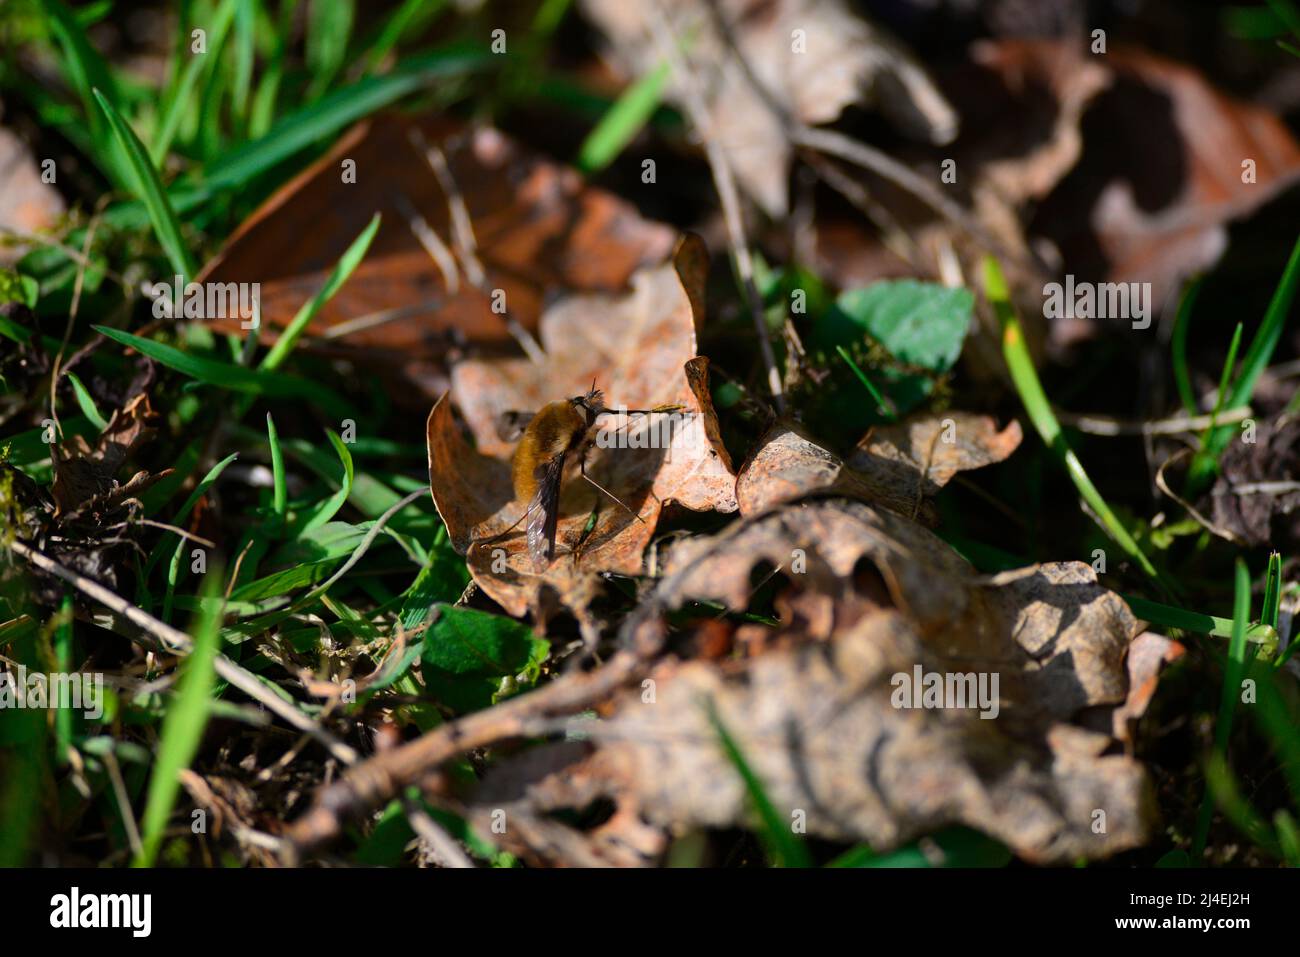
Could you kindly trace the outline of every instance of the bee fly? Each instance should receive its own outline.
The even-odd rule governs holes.
[[[516,499],[528,503],[524,514],[505,531],[476,543],[483,544],[501,539],[526,519],[527,546],[535,571],[545,571],[553,558],[558,520],[561,485],[565,465],[569,454],[578,453],[581,477],[640,521],[640,516],[586,473],[587,440],[598,416],[620,412],[639,414],[674,411],[682,407],[671,405],[649,410],[612,410],[605,407],[603,394],[593,383],[591,389],[583,395],[548,403],[535,413],[505,412],[498,418],[497,432],[504,441],[519,439],[512,461],[512,481]]]

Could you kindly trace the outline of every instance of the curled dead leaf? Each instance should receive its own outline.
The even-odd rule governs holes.
[[[853,496],[932,526],[938,519],[929,498],[934,495],[959,472],[1004,461],[1018,447],[1023,433],[1015,420],[1000,432],[990,417],[968,413],[956,412],[913,417],[901,423],[875,428],[865,436],[846,462],[821,445],[795,423],[777,421],[765,434],[737,477],[737,497],[742,514],[753,515],[779,504],[812,494],[837,494]]]
[[[809,833],[840,841],[866,841],[881,851],[939,827],[959,822],[992,834],[1027,860],[1048,862],[1107,856],[1145,841],[1155,820],[1151,789],[1142,765],[1127,756],[1107,753],[1113,738],[1077,722],[1082,715],[1114,714],[1117,728],[1142,712],[1151,689],[1130,690],[1124,657],[1141,627],[1120,598],[1098,585],[1090,567],[1074,562],[1037,566],[993,577],[979,576],[941,540],[909,520],[847,499],[820,499],[789,505],[737,523],[715,536],[690,540],[671,551],[668,574],[624,626],[623,640],[651,656],[667,639],[666,614],[698,601],[717,601],[738,612],[748,607],[755,570],[773,563],[785,569],[787,591],[824,596],[832,607],[830,627],[784,620],[776,631],[790,638],[751,658],[689,661],[660,657],[640,689],[617,698],[609,719],[582,725],[597,751],[562,770],[549,766],[537,781],[535,812],[603,792],[626,813],[668,829],[754,824],[744,783],[720,746],[705,705],[711,703],[778,808],[804,810]],[[899,697],[905,685],[920,695],[929,675],[938,675],[940,698],[928,704]],[[882,586],[861,601],[863,575],[875,576]],[[562,780],[582,774],[582,796],[566,791]],[[946,700],[957,686],[969,689],[970,699]],[[789,558],[801,552],[802,572],[794,573]],[[1146,678],[1154,673],[1147,661],[1134,671]],[[1106,814],[1106,828],[1095,828],[1098,810]]]
[[[862,19],[840,0],[726,0],[713,6],[688,0],[673,0],[662,5],[625,3],[618,0],[584,0],[585,13],[610,40],[615,57],[633,77],[646,74],[660,63],[661,52],[653,41],[652,18],[664,16],[674,36],[691,38],[684,51],[698,73],[710,125],[708,132],[724,150],[743,189],[771,216],[784,215],[788,202],[788,180],[793,149],[780,113],[811,125],[833,122],[851,104],[874,104],[907,134],[936,143],[948,143],[956,133],[957,116],[918,62],[884,30]],[[668,94],[681,102],[683,88],[678,77]]]
[[[539,608],[542,587],[550,587],[562,603],[580,613],[595,593],[597,572],[641,573],[643,553],[665,504],[672,501],[692,510],[735,511],[735,480],[718,429],[707,386],[707,360],[696,356],[696,304],[702,301],[704,246],[696,236],[682,240],[672,262],[634,274],[631,292],[621,296],[577,295],[554,304],[541,319],[540,336],[546,359],[538,364],[526,359],[470,360],[453,369],[453,392],[439,400],[430,415],[427,427],[431,491],[455,548],[467,554],[470,573],[487,594],[515,616]],[[675,404],[680,410],[627,423],[598,421],[596,446],[588,460],[588,474],[623,504],[616,504],[577,477],[576,454],[562,483],[555,559],[543,573],[533,571],[520,521],[528,503],[516,500],[510,474],[511,444],[499,436],[497,423],[503,413],[536,410],[547,402],[585,393],[594,379],[609,404],[637,410]],[[450,411],[452,397],[463,416],[474,446],[461,433]]]

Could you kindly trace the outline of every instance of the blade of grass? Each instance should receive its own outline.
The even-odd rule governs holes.
[[[897,415],[892,406],[870,381],[863,371],[852,358],[843,346],[836,346],[836,350],[876,402],[878,411],[891,422],[897,421]]]
[[[238,453],[232,453],[213,466],[190,494],[172,520],[172,526],[182,527],[199,500],[218,479],[227,467],[238,458]],[[153,569],[163,557],[167,557],[170,563],[170,555],[164,545],[174,537],[173,552],[178,548],[182,539],[173,532],[166,532],[150,555],[145,567],[142,577],[146,582]]]
[[[1186,288],[1180,301],[1171,338],[1172,361],[1175,384],[1186,413],[1190,416],[1198,415],[1199,409],[1191,383],[1186,347],[1191,314],[1203,282],[1203,277],[1197,277]]]
[[[309,532],[321,526],[332,519],[343,506],[352,493],[354,478],[354,468],[351,454],[340,438],[332,431],[327,431],[327,435],[343,466],[343,475],[339,489],[310,516],[302,527],[299,534]]]
[[[151,867],[156,859],[180,787],[179,774],[189,766],[197,752],[211,712],[211,696],[215,683],[214,663],[218,650],[220,602],[214,601],[202,605],[192,632],[194,648],[179,667],[180,673],[175,693],[164,718],[156,758],[151,775],[142,823],[142,848],[132,864],[137,867]],[[215,599],[221,595],[221,573],[215,568],[206,578],[202,592],[205,597]]]
[[[97,87],[114,103],[121,102],[120,91],[110,68],[90,42],[82,26],[68,8],[59,0],[40,0],[49,24],[63,51],[65,68],[69,82],[81,100],[94,149],[91,154],[106,176],[117,188],[126,189],[131,186],[127,157],[122,147],[115,139],[95,103],[94,91]]]
[[[189,53],[189,59],[182,69],[172,97],[163,108],[162,115],[149,152],[151,163],[155,166],[161,166],[169,152],[183,116],[188,112],[192,113],[196,105],[191,102],[196,83],[204,68],[209,62],[208,57],[219,56],[240,0],[223,0],[217,9],[207,31],[207,52],[203,54]]]
[[[670,64],[664,61],[640,78],[623,92],[580,146],[576,162],[579,169],[590,176],[606,168],[644,127],[661,102],[664,88],[670,72]]]
[[[1152,624],[1223,638],[1231,638],[1234,620],[1221,618],[1151,601],[1121,592],[1120,596],[1127,603],[1135,616]],[[1258,653],[1261,657],[1270,658],[1275,654],[1278,638],[1276,630],[1265,623],[1261,622],[1248,626],[1245,639],[1258,647]]]
[[[371,72],[380,66],[384,60],[408,32],[419,30],[439,14],[446,5],[446,0],[405,0],[401,7],[386,20],[375,42],[370,45],[366,55],[367,72]]]
[[[115,136],[126,154],[136,177],[139,197],[144,203],[155,233],[175,272],[182,277],[182,282],[188,282],[194,274],[194,268],[181,234],[180,226],[170,202],[142,144],[122,117],[97,88],[91,90],[107,118]]]
[[[331,93],[278,121],[265,137],[234,150],[207,166],[198,184],[208,192],[239,186],[303,149],[328,138],[350,124],[412,92],[430,86],[433,81],[462,73],[486,64],[490,55],[475,47],[454,46],[405,62],[385,76],[367,78]]]
[[[1216,462],[1217,456],[1209,451],[1209,441],[1216,429],[1218,417],[1222,411],[1244,329],[1244,325],[1239,322],[1234,331],[1222,370],[1214,405],[1210,414],[1210,421],[1201,436],[1200,446],[1189,468],[1189,474],[1211,474],[1217,470]]]
[[[356,0],[314,0],[309,4],[305,45],[306,63],[313,77],[306,94],[308,99],[315,99],[328,87],[346,59],[348,46],[356,16]]]
[[[775,866],[805,868],[812,864],[807,848],[796,838],[787,821],[783,819],[769,798],[762,783],[747,761],[737,743],[723,723],[713,700],[709,699],[706,704],[709,719],[728,758],[742,778],[747,792],[760,821],[759,835],[767,849],[771,861]]]
[[[1260,621],[1276,630],[1280,613],[1281,583],[1282,560],[1280,552],[1275,551],[1270,554],[1266,574],[1264,595]]]
[[[82,412],[99,431],[103,431],[108,424],[99,411],[92,397],[77,375],[71,372],[66,372],[65,375],[73,387],[76,400]]]
[[[122,345],[132,348],[165,366],[203,383],[235,392],[278,398],[296,398],[313,400],[332,415],[346,416],[347,407],[336,394],[312,381],[284,374],[249,369],[192,355],[170,346],[103,326],[93,326],[94,330]]]
[[[1230,640],[1215,730],[1214,757],[1221,762],[1225,775],[1231,777],[1226,753],[1231,733],[1237,696],[1240,692],[1247,661],[1246,631],[1250,614],[1250,576],[1245,562],[1238,557],[1235,564],[1233,629]],[[1214,794],[1207,788],[1198,817],[1192,852],[1193,859],[1203,858],[1214,809]]]
[[[259,368],[264,371],[274,371],[292,351],[298,340],[312,320],[346,281],[365,256],[380,226],[381,216],[377,212],[368,225],[343,254],[330,275],[316,295],[301,307],[293,319],[280,334],[277,340],[260,363]]]
[[[1004,275],[996,259],[990,256],[984,260],[984,285],[986,294],[996,313],[1002,333],[1004,355],[1014,384],[1032,423],[1045,444],[1063,464],[1080,495],[1101,521],[1103,529],[1143,571],[1167,593],[1173,592],[1108,505],[1089,477],[1082,464],[1068,444],[1044,392],[1026,345],[1018,316],[1011,302]]]
[[[287,493],[283,454],[271,413],[267,412],[267,428],[273,477],[273,511],[279,523],[283,523],[287,507]]]
[[[1300,238],[1298,238],[1261,324],[1252,341],[1242,362],[1242,368],[1227,400],[1226,408],[1236,408],[1249,403],[1259,377],[1267,366],[1281,337],[1286,318],[1300,283]],[[1189,470],[1188,483],[1189,496],[1199,494],[1213,475],[1213,465],[1236,432],[1233,426],[1221,426],[1208,437],[1205,447],[1211,458],[1199,473]]]

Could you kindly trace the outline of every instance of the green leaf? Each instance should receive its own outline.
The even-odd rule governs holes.
[[[878,282],[864,289],[848,290],[841,294],[814,330],[814,343],[827,350],[861,341],[864,333],[876,340],[899,361],[940,373],[948,371],[957,360],[970,325],[974,300],[971,292],[908,279]]]
[[[201,612],[193,630],[193,648],[182,664],[175,694],[168,708],[163,724],[142,821],[142,847],[132,866],[153,866],[180,786],[179,774],[189,766],[198,750],[211,710],[211,696],[215,681],[214,661],[217,655],[220,612],[220,602],[212,602],[210,608]],[[206,579],[203,590],[205,597],[215,598],[221,594],[221,574],[214,570]]]
[[[129,126],[103,94],[96,87],[92,92],[107,118],[114,134],[127,156],[136,178],[136,189],[145,206],[155,233],[175,272],[187,283],[195,272],[176,215],[143,145]]]
[[[515,675],[525,672],[534,661],[539,661],[539,649],[549,649],[548,643],[536,637],[528,626],[513,619],[459,606],[443,604],[437,607],[436,619],[426,631],[423,640],[422,659],[426,664],[456,675],[499,676]]]

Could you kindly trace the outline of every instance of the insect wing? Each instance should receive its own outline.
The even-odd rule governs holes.
[[[506,442],[512,442],[520,438],[529,424],[535,416],[534,412],[512,411],[506,411],[499,414],[495,423],[496,431],[500,440]]]
[[[527,528],[527,544],[535,570],[541,572],[547,568],[553,556],[559,513],[561,483],[566,455],[560,454],[538,466],[535,473],[538,480],[537,488],[529,507],[529,518]]]

